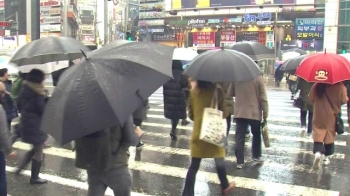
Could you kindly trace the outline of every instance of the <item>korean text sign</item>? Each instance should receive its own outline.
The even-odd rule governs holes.
[[[324,18],[297,18],[296,21],[296,38],[299,39],[323,39],[324,33]]]
[[[236,32],[234,31],[221,31],[220,40],[220,45],[222,44],[227,45],[234,44],[236,41]]]
[[[197,46],[198,49],[202,48],[204,49],[215,48],[215,32],[194,32],[193,35],[193,44]]]

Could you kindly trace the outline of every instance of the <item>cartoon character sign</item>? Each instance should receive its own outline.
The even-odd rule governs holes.
[[[316,74],[315,79],[320,81],[324,81],[328,79],[328,76],[327,78],[328,72],[325,70],[318,70],[317,72],[316,70]]]

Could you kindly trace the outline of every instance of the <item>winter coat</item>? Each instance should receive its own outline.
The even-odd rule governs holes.
[[[276,80],[281,81],[282,80],[284,75],[284,71],[281,70],[282,64],[276,69],[275,74],[274,76]]]
[[[0,151],[2,151],[8,154],[10,153],[12,148],[11,145],[10,140],[8,134],[7,120],[4,108],[0,104]]]
[[[19,109],[21,113],[21,117],[20,121],[21,125],[22,139],[24,142],[32,144],[40,144],[45,142],[48,138],[47,134],[43,132],[40,128],[45,106],[45,93],[43,85],[24,81],[21,93],[18,97],[17,104]]]
[[[169,119],[185,119],[187,118],[186,111],[186,97],[184,91],[188,86],[188,78],[184,75],[181,73],[183,72],[182,68],[182,64],[173,66],[173,75],[174,79],[172,79],[165,84],[163,86],[164,111],[164,116]]]
[[[204,108],[211,107],[212,98],[214,94],[215,89],[214,87],[209,89],[203,90],[199,92],[195,89],[190,92],[189,103],[189,116],[191,120],[193,120],[194,125],[193,126],[193,130],[190,144],[191,154],[192,157],[201,158],[221,158],[225,156],[225,149],[220,147],[203,141],[199,139],[200,134],[201,130],[202,121]],[[228,116],[227,115],[226,105],[224,92],[220,89],[218,96],[218,109],[224,112],[224,117]]]
[[[314,142],[324,142],[325,144],[329,144],[334,143],[336,134],[335,129],[335,113],[339,113],[341,110],[341,105],[345,104],[348,100],[346,88],[342,83],[337,83],[326,88],[325,92],[332,103],[334,108],[334,112],[331,106],[325,95],[321,98],[317,97],[315,88],[317,84],[312,86],[309,96],[309,100],[314,104],[313,117],[313,136]]]
[[[229,115],[233,115],[234,109],[234,103],[233,99],[234,95],[233,94],[229,92],[230,84],[232,83],[221,83],[222,88],[225,94],[225,98],[227,109],[228,116]]]
[[[136,108],[136,110],[132,115],[133,119],[137,119],[142,120],[146,118],[147,112],[148,102],[148,98],[143,105],[142,103],[137,110]]]
[[[266,88],[264,82],[263,78],[264,77],[260,76],[255,79],[249,81],[241,82],[237,82],[233,84],[234,90],[229,89],[235,94],[235,99],[234,114],[234,118],[241,118],[261,121],[262,117],[267,119],[268,115],[268,104]]]
[[[302,98],[303,104],[303,108],[302,106],[301,110],[306,111],[313,111],[313,105],[309,100],[308,96],[312,87],[315,84],[313,83],[309,83],[305,80],[299,77],[297,85],[297,89],[301,91],[300,92],[299,97]]]
[[[7,120],[11,120],[17,117],[18,117],[18,113],[16,105],[14,101],[11,96],[12,95],[6,94],[5,94],[3,107],[4,107],[6,113],[7,119]],[[6,91],[9,92],[11,92],[12,85],[12,81],[8,80],[4,82],[3,82],[6,87]]]

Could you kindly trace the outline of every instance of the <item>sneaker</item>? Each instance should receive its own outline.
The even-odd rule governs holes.
[[[323,160],[322,166],[323,165],[329,165],[330,164],[330,160],[328,156],[325,156]]]
[[[301,132],[306,132],[306,126],[302,126],[301,128]]]
[[[264,163],[264,161],[260,158],[253,158],[253,165],[260,165]]]
[[[224,190],[222,191],[222,195],[227,195],[232,191],[233,191],[235,187],[235,183],[233,182],[231,182],[228,187]]]
[[[322,155],[320,152],[316,152],[315,154],[315,158],[313,164],[313,170],[316,171],[319,169],[320,159],[321,161]]]
[[[237,164],[236,167],[238,169],[243,169],[244,165],[245,164]]]

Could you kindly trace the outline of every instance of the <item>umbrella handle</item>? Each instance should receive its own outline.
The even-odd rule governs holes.
[[[146,100],[144,100],[140,93],[140,90],[138,89],[136,90],[136,94],[142,101],[144,106],[147,106],[147,104]]]
[[[85,53],[81,48],[80,50],[85,58],[88,59],[87,55]]]

